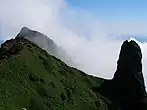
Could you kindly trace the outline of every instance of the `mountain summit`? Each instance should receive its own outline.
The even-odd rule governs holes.
[[[58,58],[62,60],[69,65],[73,65],[73,61],[72,60],[63,48],[58,46],[54,41],[47,36],[42,33],[38,32],[39,31],[32,30],[27,27],[23,27],[19,33],[16,37],[22,37],[34,43],[40,47],[41,48],[45,50],[50,54],[57,57]]]

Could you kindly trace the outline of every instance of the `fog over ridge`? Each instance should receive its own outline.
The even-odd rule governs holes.
[[[114,73],[116,69],[116,64],[118,57],[120,49],[121,43],[122,45],[123,40],[116,39],[115,36],[121,36],[123,32],[127,35],[133,34],[137,35],[141,33],[147,35],[147,33],[144,31],[145,29],[140,28],[141,24],[135,23],[139,26],[135,28],[135,24],[128,23],[128,25],[121,23],[115,22],[117,23],[108,23],[95,18],[89,13],[84,10],[75,8],[69,6],[65,0],[26,0],[22,1],[18,0],[0,0],[0,39],[5,40],[16,36],[19,32],[21,28],[25,26],[29,28],[43,33],[49,37],[54,40],[57,45],[60,46],[69,54],[76,65],[74,66],[84,71],[89,74],[106,78],[112,78]],[[133,38],[130,38],[135,40],[140,46],[142,50],[143,56],[143,73],[145,77],[146,85],[147,83],[147,43],[142,43]],[[116,25],[120,25],[119,29]]]

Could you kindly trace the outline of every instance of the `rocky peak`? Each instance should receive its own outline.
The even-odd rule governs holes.
[[[13,41],[13,39],[9,39],[11,40],[8,40],[5,42],[1,44],[1,50],[5,51],[9,51],[13,46],[14,39]]]
[[[32,30],[27,27],[23,27],[19,33],[16,37],[16,38],[21,37],[22,37],[36,44],[43,49],[47,50],[48,52],[53,53],[52,51],[57,49],[57,47],[53,40],[49,38],[45,35],[44,34],[34,30]]]
[[[38,32],[39,31],[32,30],[26,27],[23,27],[19,33],[16,37],[16,38],[21,37],[22,37],[36,44],[41,48],[44,50],[46,50],[49,54],[54,56],[60,59],[69,65],[72,65],[73,63],[72,59],[71,59],[63,48],[58,46],[54,41],[47,36],[42,33]]]
[[[121,49],[119,57],[117,64],[117,69],[114,75],[114,79],[113,77],[112,82],[111,88],[112,86],[112,91],[114,91],[116,95],[115,100],[119,102],[122,107],[123,105],[124,109],[124,110],[128,110],[133,108],[133,107],[139,103],[139,99],[140,101],[146,94],[144,80],[142,70],[142,55],[141,50],[139,46],[135,41],[131,40],[130,42],[126,41],[124,41],[123,46],[122,44]]]
[[[142,63],[141,65],[142,55],[141,50],[139,46],[135,41],[131,40],[130,42],[126,41],[124,41],[123,45],[122,45],[120,53],[118,62],[116,63],[118,63],[117,70],[120,71],[127,71],[134,72],[138,72],[142,71]]]
[[[141,50],[139,46],[135,41],[131,40],[130,42],[126,40],[127,41],[124,41],[121,47],[119,58],[117,62],[117,69],[112,80],[107,80],[102,84],[100,88],[93,88],[93,90],[94,90],[101,93],[103,95],[107,97],[111,100],[118,105],[119,105],[122,110],[146,110],[147,108],[147,104],[146,93],[143,75],[142,70],[142,55]]]
[[[23,27],[17,36],[18,37],[23,37],[23,38],[35,36],[35,34],[39,33],[36,31],[36,32],[32,30],[27,27]]]
[[[21,32],[27,32],[32,30],[27,27],[23,27],[21,30]]]

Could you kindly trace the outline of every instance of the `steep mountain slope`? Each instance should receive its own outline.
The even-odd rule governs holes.
[[[0,110],[20,110],[21,108],[25,108],[28,110],[115,110],[116,108],[112,103],[112,102],[107,99],[99,94],[100,93],[93,92],[90,88],[97,86],[98,87],[103,83],[104,79],[94,77],[90,76],[79,70],[70,67],[60,60],[50,55],[45,51],[40,48],[36,45],[27,40],[22,37],[17,37],[17,38],[9,40],[2,44],[0,50]]]
[[[39,31],[32,30],[26,27],[23,27],[19,33],[16,37],[22,37],[29,40],[30,41],[36,44],[40,47],[45,50],[50,54],[60,59],[70,65],[73,65],[73,62],[69,56],[64,49],[58,46],[57,45],[54,41],[42,33],[38,32]]]

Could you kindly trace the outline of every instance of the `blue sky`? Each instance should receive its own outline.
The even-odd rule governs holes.
[[[147,30],[147,8],[147,0],[66,0],[69,6],[83,10],[90,14],[95,18],[101,21],[104,21],[108,27],[109,29],[107,30],[112,30],[109,28],[113,27],[114,27],[115,32],[111,32],[113,33],[117,33],[117,32],[122,34],[122,36],[127,36],[125,37],[120,37],[126,39],[126,37],[130,36],[133,37],[142,42],[147,42],[147,39],[145,31]],[[110,27],[109,26],[110,24]]]
[[[75,8],[80,8],[89,12],[93,15],[93,16],[98,17],[104,20],[135,20],[147,20],[147,0],[67,0],[67,3],[71,6]]]

